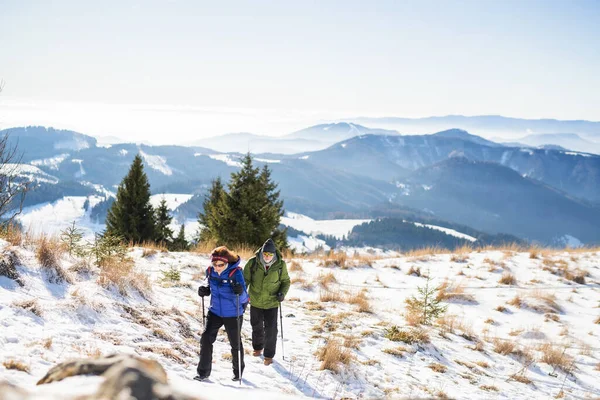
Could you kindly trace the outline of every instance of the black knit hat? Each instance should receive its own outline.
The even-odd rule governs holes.
[[[267,252],[275,254],[276,252],[276,248],[275,244],[271,238],[269,238],[263,245],[262,250],[263,254],[265,252]]]

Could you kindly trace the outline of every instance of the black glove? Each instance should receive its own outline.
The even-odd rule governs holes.
[[[279,294],[278,292],[276,296],[278,301],[280,302],[284,301],[285,296],[284,294],[280,292]]]
[[[198,289],[198,295],[201,297],[210,296],[211,294],[210,287],[208,286],[200,286]]]
[[[236,282],[237,283],[233,283],[232,286],[233,293],[237,295],[241,295],[243,292],[243,288],[241,284]]]

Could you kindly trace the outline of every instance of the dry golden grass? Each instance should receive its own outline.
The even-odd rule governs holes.
[[[600,324],[600,316],[596,318],[594,322],[594,324]]]
[[[399,341],[403,342],[407,344],[411,344],[415,343],[420,344],[429,343],[430,341],[429,335],[427,333],[424,329],[419,328],[401,329],[394,325],[386,329],[385,337],[392,341]]]
[[[35,253],[42,270],[46,272],[49,282],[54,283],[62,283],[64,282],[73,283],[73,280],[69,274],[64,270],[60,264],[60,258],[64,252],[64,249],[59,242],[54,239],[46,237],[42,237],[38,242],[37,252]]]
[[[165,347],[149,346],[143,346],[138,349],[142,351],[153,353],[161,355],[166,358],[170,359],[181,364],[186,364],[186,361],[178,354],[173,349]]]
[[[511,285],[516,285],[517,283],[516,277],[510,272],[505,271],[502,275],[499,281],[500,284]]]
[[[157,254],[159,252],[155,249],[144,248],[142,253],[142,257],[144,258],[148,258],[153,256]]]
[[[455,300],[468,302],[473,303],[477,302],[472,294],[465,293],[465,286],[462,281],[458,282],[454,281],[450,282],[447,279],[438,287],[438,291],[436,296],[436,300],[441,301],[446,301]]]
[[[324,332],[332,332],[336,331],[339,327],[345,327],[344,321],[350,316],[351,313],[343,312],[336,314],[328,314],[322,319],[320,325],[313,325],[313,330],[321,333]]]
[[[407,272],[407,275],[413,275],[419,277],[421,277],[421,271],[420,267],[416,267],[416,269],[412,264]]]
[[[332,272],[329,272],[325,274],[321,272],[317,278],[317,279],[320,285],[325,289],[329,289],[329,285],[337,282],[337,280],[335,276]]]
[[[372,305],[367,297],[367,293],[366,290],[363,290],[358,293],[346,296],[346,302],[357,306],[357,311],[363,313],[373,313]]]
[[[18,307],[31,312],[37,316],[41,318],[43,314],[41,306],[38,303],[37,299],[33,298],[35,299],[31,299],[13,303],[14,307]]]
[[[595,369],[596,371],[600,371],[600,362],[596,364]]]
[[[30,367],[22,362],[11,359],[5,361],[1,364],[7,369],[12,370],[16,370],[28,373],[30,372]]]
[[[140,244],[136,244],[133,242],[129,242],[127,247],[131,248],[135,247],[139,247],[144,249],[143,254],[148,252],[148,255],[142,257],[147,257],[156,254],[157,252],[161,252],[165,253],[169,251],[165,243],[157,243],[149,241],[146,241]]]
[[[572,356],[567,353],[569,346],[562,346],[549,342],[539,345],[537,349],[541,354],[541,355],[538,361],[545,363],[557,369],[560,369],[566,373],[573,371],[574,360]]]
[[[382,352],[395,356],[399,357],[403,357],[404,353],[408,352],[406,351],[408,350],[404,347],[400,346],[399,347],[391,348],[386,348],[382,349]]]
[[[493,350],[497,353],[504,355],[512,354],[515,350],[516,346],[516,342],[509,340],[504,340],[496,338],[495,340],[494,338],[493,345],[494,345]]]
[[[500,305],[496,307],[495,310],[503,313],[507,311],[508,309],[505,307],[501,305]]]
[[[321,360],[320,370],[329,370],[335,373],[339,373],[342,365],[349,365],[353,358],[352,354],[349,349],[343,347],[339,341],[334,338],[330,338],[322,348],[318,350],[317,355],[320,362]]]
[[[499,390],[496,386],[490,385],[481,385],[480,388],[481,389],[485,391],[491,391],[498,392]]]
[[[301,264],[298,262],[294,260],[295,261],[291,261],[288,265],[288,270],[291,272],[303,272],[304,270]]]
[[[467,262],[469,258],[468,254],[453,254],[450,259],[451,262],[461,263],[465,263]]]
[[[432,363],[427,367],[429,368],[435,372],[440,373],[444,373],[447,371],[447,367],[441,364],[437,363]]]
[[[487,362],[483,361],[477,361],[474,363],[483,368],[489,368],[489,364]]]
[[[42,344],[45,349],[50,349],[52,347],[53,339],[52,337],[49,337],[42,341]]]
[[[556,296],[552,293],[540,290],[536,290],[523,294],[525,295],[517,295],[512,299],[507,302],[507,304],[512,305],[518,308],[527,308],[533,311],[544,314],[561,313],[562,309],[556,300]]]
[[[346,269],[350,267],[350,263],[348,261],[348,255],[344,252],[339,252],[331,251],[325,259],[321,260],[320,266],[325,267],[337,267],[342,269]]]
[[[17,269],[17,266],[21,264],[20,258],[15,250],[9,250],[3,252],[0,256],[0,276],[4,276],[15,281],[20,287],[24,286],[24,283],[21,278],[20,274]]]
[[[114,285],[119,291],[124,296],[128,294],[128,288],[132,288],[136,290],[143,296],[147,298],[152,289],[152,284],[149,277],[144,273],[134,270],[134,261],[128,258],[120,259],[113,257],[106,259],[100,267],[100,274],[98,278],[98,284],[106,288]]]
[[[343,297],[341,292],[339,290],[335,290],[323,288],[319,291],[319,300],[322,302],[337,302],[342,301]]]
[[[439,247],[426,247],[412,250],[405,253],[405,257],[417,259],[425,262],[428,258],[428,256],[432,256],[438,254],[445,254],[452,253],[448,249],[444,249]]]
[[[21,230],[18,225],[13,224],[9,224],[0,228],[0,237],[8,242],[14,246],[18,246],[22,244],[23,238],[23,234]]]

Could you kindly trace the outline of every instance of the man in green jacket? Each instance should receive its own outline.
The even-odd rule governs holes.
[[[278,306],[284,299],[290,287],[290,280],[286,264],[271,238],[269,238],[260,249],[256,251],[255,256],[249,259],[244,268],[244,278],[247,285],[251,303],[250,315],[252,330],[252,343],[254,351],[254,356],[260,356],[264,352],[264,366],[272,364],[276,349],[276,344],[278,331],[277,320]]]

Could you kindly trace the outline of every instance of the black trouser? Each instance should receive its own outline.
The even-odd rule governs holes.
[[[219,329],[224,325],[231,347],[231,351],[233,366],[233,371],[235,376],[239,376],[238,361],[238,350],[240,350],[241,356],[242,373],[245,367],[244,360],[244,353],[242,344],[240,341],[240,333],[237,329],[237,317],[220,317],[209,311],[207,315],[206,326],[200,341],[201,346],[200,355],[200,360],[197,369],[198,375],[203,376],[210,376],[212,365],[213,343],[215,342]],[[240,330],[242,325],[243,319],[240,315]]]
[[[252,329],[252,343],[254,350],[264,350],[264,357],[273,358],[275,354],[278,330],[277,321],[278,311],[277,307],[269,309],[262,309],[251,306],[250,311],[250,317]]]

